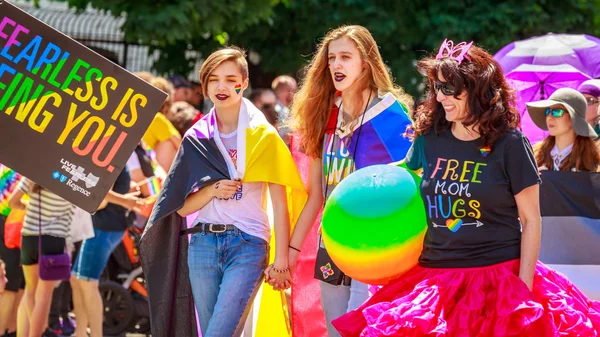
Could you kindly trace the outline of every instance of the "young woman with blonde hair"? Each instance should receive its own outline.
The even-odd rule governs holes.
[[[389,70],[383,61],[376,43],[370,32],[362,26],[341,26],[329,32],[322,41],[307,68],[306,75],[299,91],[294,98],[292,109],[293,126],[301,138],[302,149],[311,159],[307,187],[309,198],[292,235],[289,249],[290,265],[293,270],[304,241],[326,199],[341,180],[357,169],[371,165],[389,163],[403,159],[411,143],[403,137],[410,120],[407,108],[413,105],[413,99],[393,83]],[[329,336],[339,336],[330,323],[333,319],[361,305],[368,297],[367,285],[351,279],[337,272],[335,279],[319,273],[321,261],[328,259],[324,246],[319,251],[315,277],[321,280],[321,301],[326,317]]]
[[[262,283],[263,274],[273,253],[274,258],[267,277],[280,289],[289,287],[291,280],[288,267],[288,244],[292,211],[287,205],[294,202],[294,191],[303,190],[302,182],[287,147],[263,115],[243,94],[249,83],[247,62],[244,51],[236,47],[229,47],[213,52],[204,62],[199,73],[205,98],[209,96],[215,107],[186,132],[181,146],[160,194],[141,241],[142,263],[148,284],[153,336],[194,336],[196,327],[193,306],[197,312],[203,337],[240,336],[250,309]],[[274,252],[270,250],[271,229],[267,208],[268,192],[272,203],[274,229],[276,240]],[[271,316],[270,332],[277,323]],[[189,226],[184,219],[193,214]]]

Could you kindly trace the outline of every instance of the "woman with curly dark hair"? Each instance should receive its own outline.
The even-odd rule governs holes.
[[[595,336],[600,326],[600,303],[592,302],[567,279],[538,262],[541,233],[541,220],[539,204],[539,176],[531,145],[519,130],[519,114],[512,106],[513,96],[498,65],[488,53],[472,44],[444,41],[437,56],[425,58],[418,65],[419,71],[428,77],[430,89],[427,100],[417,113],[412,135],[415,141],[404,162],[412,170],[423,169],[421,191],[428,222],[428,228],[418,265],[380,290],[362,306],[333,322],[343,336],[442,336],[446,337],[537,336]]]

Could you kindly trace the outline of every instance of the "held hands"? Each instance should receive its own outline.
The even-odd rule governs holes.
[[[229,199],[237,192],[239,188],[242,184],[240,180],[221,180],[212,185],[212,193],[213,197],[220,199]]]
[[[269,283],[273,288],[275,290],[279,291],[287,289],[292,285],[292,279],[289,268],[281,269],[275,268],[273,263],[272,265],[268,266],[264,272],[265,276],[265,282]]]
[[[276,290],[284,290],[289,288],[292,284],[292,276],[295,272],[296,264],[300,251],[290,246],[288,253],[288,257],[289,263],[287,268],[278,268],[274,266],[280,265],[276,262],[272,265],[268,266],[264,273],[265,275],[265,282],[269,283]]]

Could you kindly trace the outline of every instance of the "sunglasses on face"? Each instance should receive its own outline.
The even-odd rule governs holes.
[[[443,95],[448,96],[454,96],[456,93],[456,88],[452,85],[447,82],[441,82],[438,81],[434,82],[434,89],[436,93],[440,91],[441,91]]]
[[[587,97],[586,99],[587,105],[594,105],[599,103],[600,101],[598,98],[592,97]]]
[[[553,115],[551,116],[555,118],[559,118],[561,117],[565,114],[565,110],[564,109],[552,108],[547,108],[545,111],[545,116]]]

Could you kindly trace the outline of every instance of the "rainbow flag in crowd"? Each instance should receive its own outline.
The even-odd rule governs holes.
[[[542,218],[542,237],[540,255],[539,259],[552,268],[562,273],[589,297],[594,300],[600,300],[600,253],[600,172],[543,171],[540,189],[540,203]]]
[[[153,196],[158,195],[161,189],[162,185],[160,179],[154,176],[153,176],[146,179],[147,180],[146,184],[149,194],[149,196]]]
[[[16,187],[18,182],[21,177],[18,173],[11,169],[1,164],[0,165],[0,215],[7,216],[10,212],[11,209],[8,206],[8,200],[10,196]]]

